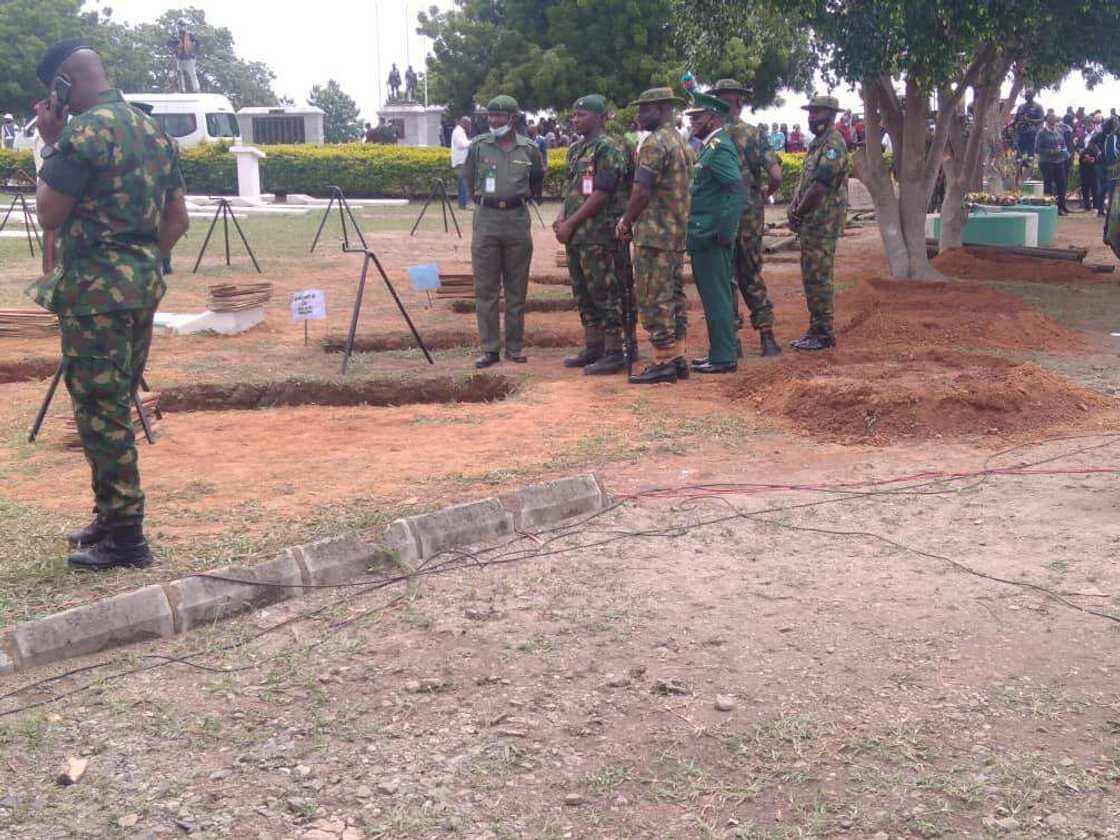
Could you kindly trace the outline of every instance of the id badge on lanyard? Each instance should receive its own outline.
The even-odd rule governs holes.
[[[588,173],[585,173],[582,178],[581,183],[581,194],[586,197],[592,195],[594,188],[594,180],[592,174]]]
[[[485,194],[492,195],[496,193],[496,172],[492,169],[487,175],[485,179],[484,188]]]

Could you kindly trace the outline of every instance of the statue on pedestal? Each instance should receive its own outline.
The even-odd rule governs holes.
[[[189,30],[189,22],[181,17],[176,23],[176,35],[167,42],[168,48],[172,51],[176,61],[178,79],[179,93],[196,93],[200,91],[200,87],[197,72],[196,61],[201,45],[199,41]]]
[[[405,73],[405,79],[406,99],[410,101],[416,101],[416,90],[418,82],[418,77],[410,64]]]
[[[400,99],[401,75],[395,63],[392,66],[388,79],[389,91],[389,95],[391,99]]]

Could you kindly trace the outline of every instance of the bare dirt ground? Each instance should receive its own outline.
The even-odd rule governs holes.
[[[856,230],[840,244],[837,352],[763,364],[747,332],[748,357],[736,376],[643,390],[562,370],[562,337],[579,338],[574,312],[530,314],[530,365],[500,367],[496,402],[383,403],[469,393],[472,318],[410,291],[403,295],[422,332],[442,336],[433,371],[414,348],[360,353],[347,380],[376,404],[193,411],[200,393],[334,394],[343,385],[330,344],[343,332],[358,267],[351,256],[304,257],[317,219],[257,223],[267,270],[279,293],[266,325],[235,339],[159,337],[150,379],[177,400],[141,461],[161,563],[151,571],[92,578],[65,572],[59,535],[84,517],[88,480],[80,454],[57,447],[57,423],[35,448],[21,442],[55,354],[52,341],[5,341],[0,377],[0,518],[15,537],[0,574],[0,612],[7,622],[331,533],[375,534],[393,516],[592,468],[616,492],[749,482],[735,492],[645,494],[582,527],[478,554],[471,569],[449,567],[416,582],[301,601],[170,644],[132,650],[123,662],[3,699],[0,713],[80,688],[67,700],[0,717],[0,829],[14,837],[120,836],[293,837],[469,837],[473,838],[1118,837],[1120,771],[1115,486],[1116,276],[983,269],[958,257],[947,284],[885,282],[876,230]],[[433,230],[408,240],[409,216],[379,217],[367,229],[395,281],[410,262],[466,260],[466,246]],[[783,343],[801,334],[806,322],[796,263],[782,257],[766,266]],[[407,346],[404,324],[377,282],[371,283],[359,333],[372,349]],[[332,315],[307,348],[281,306],[288,290],[325,287]],[[199,276],[175,275],[164,310],[200,306],[207,281],[236,277],[214,261]],[[539,230],[532,296],[563,300],[553,242]],[[1108,262],[1094,217],[1062,220],[1062,241],[1093,246],[1090,262]],[[871,485],[900,476],[943,475],[1038,463],[1007,475]],[[52,778],[68,754],[91,759],[85,780],[63,789]],[[15,305],[21,271],[4,260],[0,304]],[[693,351],[703,351],[702,313],[694,308]],[[156,658],[202,651],[194,667]],[[0,694],[51,674],[33,673],[0,687]],[[949,561],[1011,582],[979,578]]]

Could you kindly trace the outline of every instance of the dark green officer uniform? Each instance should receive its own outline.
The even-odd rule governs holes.
[[[160,272],[159,230],[166,206],[184,193],[184,182],[172,143],[149,116],[130,106],[118,91],[102,93],[96,105],[71,119],[63,131],[54,155],[45,160],[39,176],[52,189],[78,200],[59,232],[60,266],[28,290],[38,303],[59,316],[67,387],[73,402],[77,426],[91,470],[98,517],[106,528],[139,524],[144,515],[144,495],[141,489],[131,413],[133,399],[146,363],[151,341],[154,314],[166,288]]]
[[[709,336],[708,364],[729,366],[737,361],[732,262],[745,195],[736,143],[722,126],[703,138],[691,185],[687,235],[687,246],[697,287],[703,304]],[[695,107],[685,113],[691,114],[708,111],[726,115],[730,109],[721,99],[697,92],[693,97]]]
[[[499,327],[499,298],[505,292],[505,348],[507,355],[519,355],[523,348],[525,303],[533,248],[530,211],[527,204],[544,175],[544,164],[535,143],[513,130],[513,145],[505,150],[493,132],[482,135],[472,142],[465,165],[464,175],[477,207],[473,220],[472,256],[478,329],[483,354],[498,354],[502,343]],[[510,112],[512,118],[519,109],[513,97],[498,96],[488,104],[488,112]]]

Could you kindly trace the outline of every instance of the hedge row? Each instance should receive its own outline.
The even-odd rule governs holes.
[[[447,149],[354,144],[318,146],[296,145],[265,147],[266,157],[261,163],[262,188],[267,192],[304,193],[319,196],[326,195],[328,186],[337,185],[350,197],[424,197],[429,193],[433,179],[444,179],[450,192],[455,192]],[[182,153],[182,165],[189,192],[196,194],[230,194],[236,192],[236,162],[225,143],[203,144]],[[550,150],[545,194],[557,198],[563,191],[565,149]],[[780,198],[784,201],[789,199],[800,175],[803,154],[782,154],[783,180]],[[17,167],[33,172],[33,163],[30,151],[0,150],[0,174]]]

